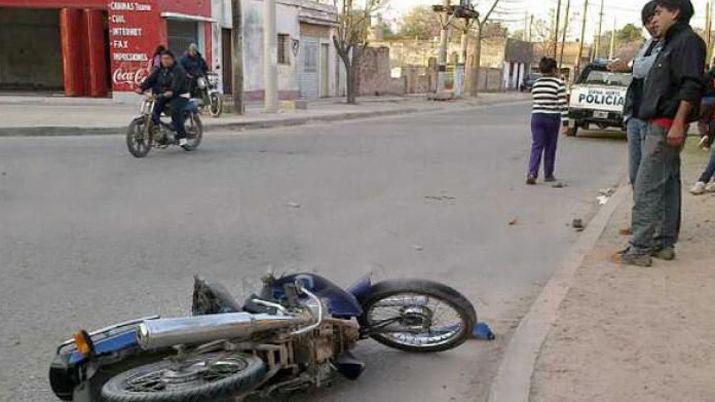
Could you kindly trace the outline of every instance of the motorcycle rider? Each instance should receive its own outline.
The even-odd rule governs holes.
[[[189,101],[188,79],[185,71],[176,61],[174,54],[170,50],[166,50],[161,53],[161,67],[153,70],[150,76],[144,81],[136,91],[139,95],[145,92],[149,89],[152,89],[152,93],[156,95],[156,99],[152,115],[152,120],[157,127],[160,122],[160,116],[167,104],[169,104],[171,109],[171,117],[173,126],[176,131],[176,136],[179,145],[185,148],[188,146],[187,136],[184,124],[184,111]]]
[[[197,97],[196,90],[198,77],[203,76],[207,73],[209,69],[207,63],[199,52],[196,44],[191,43],[184,55],[180,58],[180,63],[188,75],[190,82],[189,91],[192,97]]]

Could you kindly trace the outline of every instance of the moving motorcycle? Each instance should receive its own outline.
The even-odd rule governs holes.
[[[148,317],[121,323],[93,332],[80,331],[59,346],[49,372],[52,390],[62,400],[120,402],[195,401],[240,400],[248,396],[268,398],[274,395],[326,386],[339,374],[350,380],[357,380],[365,366],[350,352],[359,340],[370,338],[390,347],[409,352],[439,352],[457,347],[469,337],[477,320],[475,309],[463,295],[446,285],[426,280],[388,280],[373,284],[367,276],[345,291],[320,275],[304,273],[278,277],[268,275],[259,294],[252,295],[241,305],[220,284],[211,284],[200,278],[195,278],[191,316],[174,318]]]
[[[223,98],[218,89],[219,77],[217,73],[209,72],[204,75],[197,77],[196,86],[196,96],[197,94],[201,103],[201,108],[207,111],[210,116],[217,118],[220,116],[223,110]]]
[[[143,99],[140,109],[140,116],[133,119],[128,128],[126,136],[126,141],[129,152],[137,158],[145,157],[153,147],[160,148],[166,148],[172,145],[178,145],[175,136],[176,131],[171,122],[161,120],[159,125],[153,124],[152,115],[156,98],[152,95],[148,95]],[[198,111],[198,104],[190,99],[185,109],[185,127],[188,143],[183,148],[188,151],[195,150],[201,142],[203,133],[203,126]],[[161,118],[167,118],[169,113],[165,110]]]

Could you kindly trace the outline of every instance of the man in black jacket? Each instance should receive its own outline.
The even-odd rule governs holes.
[[[189,83],[186,73],[176,60],[172,52],[167,50],[161,53],[161,68],[154,69],[150,76],[140,85],[136,92],[142,94],[150,88],[156,96],[156,100],[152,118],[154,124],[158,125],[161,114],[168,103],[170,105],[172,122],[177,134],[176,138],[182,147],[187,146],[187,136],[184,124],[184,111],[189,101]]]
[[[623,264],[642,266],[651,266],[653,257],[668,260],[675,258],[675,250],[680,228],[681,185],[680,174],[680,154],[689,124],[698,120],[700,100],[704,91],[703,77],[705,65],[706,44],[692,29],[689,24],[694,12],[691,0],[657,0],[657,5],[654,17],[656,28],[665,43],[646,78],[640,109],[640,117],[649,122],[640,166],[635,185],[635,201],[632,217],[633,236],[629,248],[620,256]]]

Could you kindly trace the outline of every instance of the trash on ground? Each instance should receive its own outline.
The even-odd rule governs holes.
[[[619,230],[619,234],[623,236],[629,236],[633,234],[633,232],[631,228],[625,228]]]
[[[417,251],[421,251],[425,248],[422,246],[418,245],[414,245],[411,247]]]
[[[601,189],[599,190],[599,194],[603,196],[609,197],[615,193],[615,189],[611,187],[612,188]]]
[[[515,225],[519,222],[518,221],[515,217],[513,220],[509,221],[508,225],[509,224],[511,226]]]
[[[583,231],[585,227],[582,219],[578,218],[575,218],[572,220],[571,227],[577,230],[578,231]]]
[[[294,202],[290,202],[286,204],[287,207],[296,208],[300,208],[301,206],[301,204]]]
[[[482,322],[476,324],[473,330],[472,335],[474,338],[482,340],[488,340],[490,341],[495,339],[495,335],[487,324]]]
[[[599,205],[603,205],[607,204],[610,198],[610,197],[602,195],[601,195],[597,197],[597,202],[598,200]]]
[[[443,193],[444,194],[438,195],[428,195],[424,196],[425,199],[437,201],[452,201],[456,200],[456,197],[447,195]]]
[[[568,184],[567,184],[563,182],[559,182],[552,184],[552,188],[563,188],[568,187]]]

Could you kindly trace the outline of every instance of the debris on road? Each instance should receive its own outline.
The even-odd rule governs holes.
[[[583,231],[585,227],[583,223],[583,220],[579,218],[575,218],[572,220],[571,227],[575,229],[577,230],[575,231]]]
[[[563,182],[557,182],[552,185],[552,188],[563,188],[568,187],[568,184]]]
[[[440,195],[427,195],[423,197],[428,200],[441,201],[452,201],[456,200],[456,197],[447,195],[448,194],[443,193]]]
[[[421,251],[425,248],[422,246],[418,245],[414,245],[411,247],[417,251]]]
[[[296,208],[300,208],[301,206],[301,204],[294,202],[290,202],[286,204],[287,207]]]
[[[517,224],[518,223],[518,219],[514,218],[513,220],[509,221],[508,225],[513,226]]]

